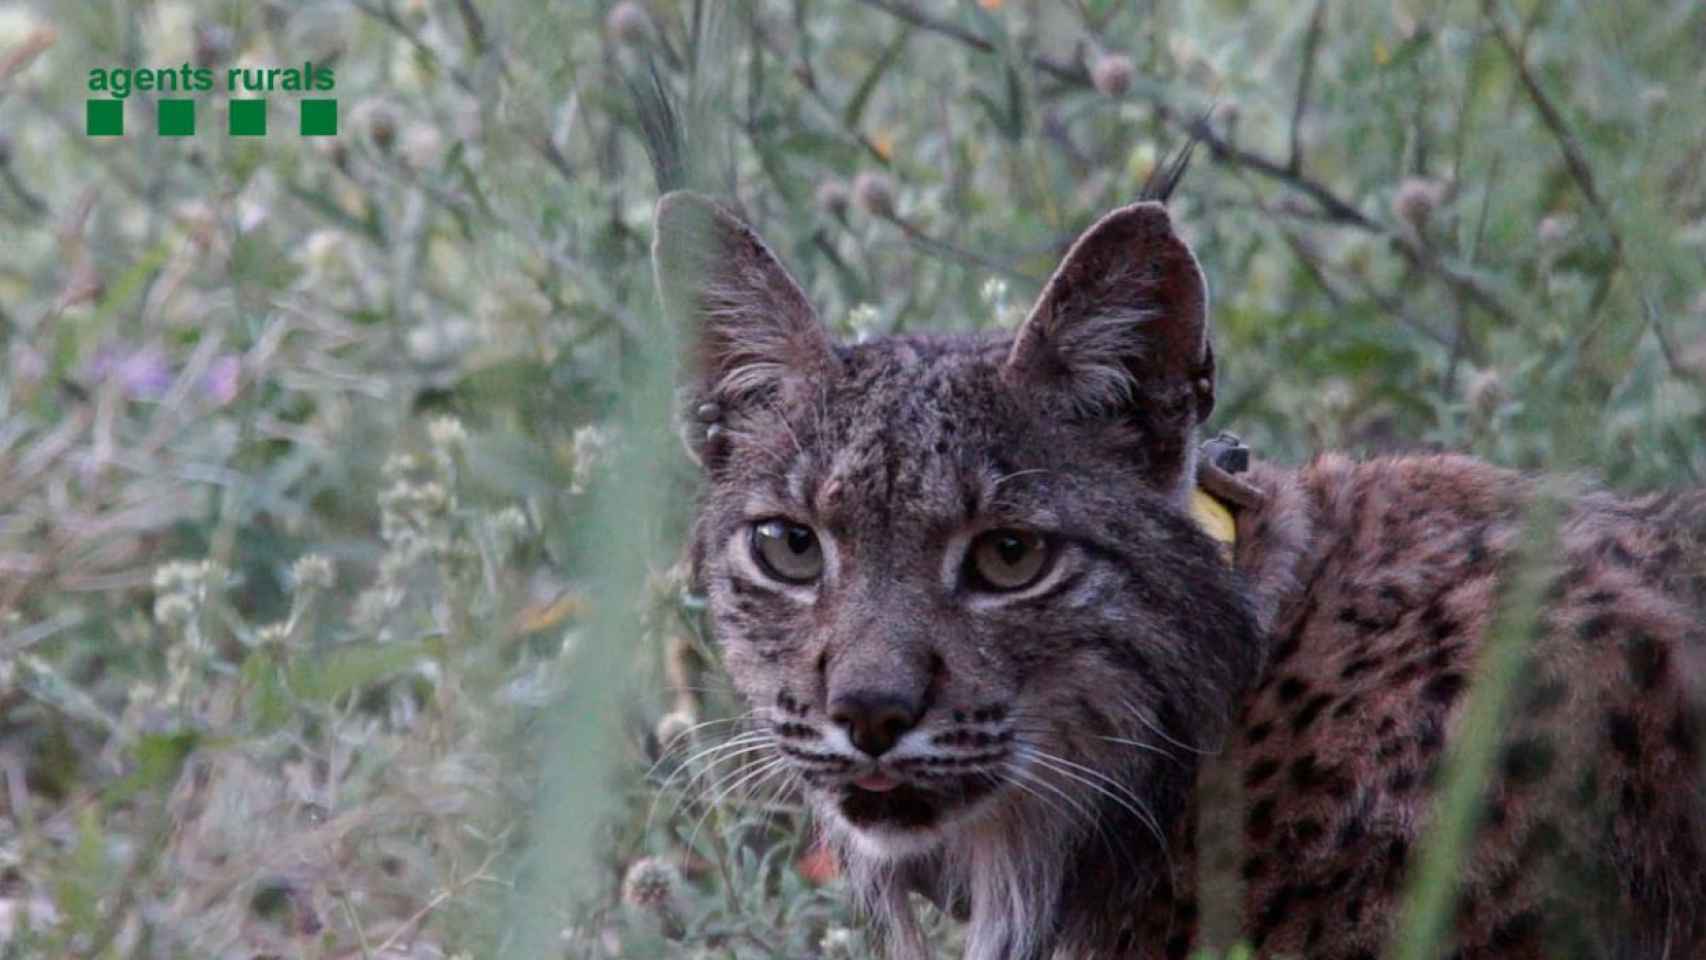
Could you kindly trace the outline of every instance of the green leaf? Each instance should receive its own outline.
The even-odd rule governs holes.
[[[290,688],[301,699],[313,702],[327,703],[346,693],[405,669],[427,654],[426,646],[419,641],[384,645],[354,646],[333,651],[318,659],[304,658],[292,663],[287,670]]]
[[[105,832],[101,819],[101,807],[97,804],[85,804],[77,816],[77,842],[55,883],[55,903],[68,919],[71,930],[92,930],[99,921],[99,898],[108,873],[105,854]]]
[[[870,98],[881,79],[900,57],[911,34],[911,28],[909,24],[887,45],[862,78],[845,108],[843,119],[848,129],[858,129]]]
[[[289,692],[284,685],[282,673],[272,658],[265,651],[255,651],[246,658],[239,671],[245,691],[246,715],[251,728],[256,734],[264,734],[277,729],[290,717]]]
[[[191,729],[170,733],[144,734],[135,747],[136,770],[112,786],[102,799],[109,809],[127,802],[139,794],[169,787],[176,782],[186,759],[202,742],[200,733]]]

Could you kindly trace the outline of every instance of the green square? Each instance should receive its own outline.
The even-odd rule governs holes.
[[[337,101],[333,99],[303,99],[300,104],[300,136],[333,136],[337,135],[338,121]]]
[[[162,99],[157,102],[157,133],[163,137],[183,137],[195,135],[195,101],[187,99]]]
[[[263,97],[249,99],[233,99],[229,101],[229,135],[234,136],[262,136],[266,135],[267,117],[267,102]]]
[[[122,136],[124,131],[124,101],[116,99],[88,99],[86,103],[86,135],[91,136]]]

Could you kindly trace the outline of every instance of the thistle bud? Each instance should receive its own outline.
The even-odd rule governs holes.
[[[1409,177],[1400,183],[1393,197],[1392,204],[1395,214],[1403,221],[1418,232],[1424,229],[1432,214],[1445,198],[1446,188],[1440,181],[1418,177]]]
[[[873,171],[859,173],[852,185],[853,200],[864,213],[875,217],[889,219],[895,217],[895,188],[892,180],[885,174]]]
[[[626,873],[623,885],[623,900],[627,905],[645,910],[653,910],[672,901],[681,882],[679,870],[665,859],[657,857],[643,857],[631,863]]]
[[[229,59],[235,40],[235,35],[231,29],[223,25],[210,23],[199,23],[194,28],[194,38],[193,57],[198,68],[213,68],[225,63]]]
[[[816,192],[816,202],[819,208],[839,220],[845,220],[850,201],[848,186],[840,180],[829,180],[820,184]]]
[[[1120,97],[1129,92],[1135,75],[1135,65],[1130,57],[1120,54],[1105,54],[1097,57],[1091,66],[1090,72],[1092,84],[1097,91],[1107,97]]]
[[[395,142],[397,134],[397,128],[395,119],[389,111],[382,109],[374,111],[369,121],[368,132],[375,145],[382,151],[389,151]]]
[[[651,23],[649,15],[641,5],[631,0],[625,0],[611,8],[606,19],[606,29],[614,40],[625,45],[636,46],[647,42],[651,35]]]
[[[1536,236],[1542,246],[1556,246],[1564,242],[1574,230],[1574,218],[1566,214],[1551,214],[1541,219],[1536,228]]]
[[[443,138],[437,128],[429,124],[422,123],[412,125],[405,133],[402,141],[401,150],[405,160],[414,168],[422,170],[434,167],[443,154]]]
[[[1490,417],[1497,411],[1504,401],[1504,385],[1496,370],[1490,368],[1477,372],[1467,380],[1464,390],[1466,403],[1475,414],[1484,419]]]
[[[652,916],[658,921],[665,936],[671,939],[679,939],[685,932],[680,918],[678,894],[683,882],[679,869],[667,860],[657,857],[643,857],[631,863],[626,873],[622,888],[622,903],[633,909]]]

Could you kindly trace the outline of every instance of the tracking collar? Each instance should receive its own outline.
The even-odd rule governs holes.
[[[1232,434],[1223,432],[1203,443],[1197,469],[1197,483],[1190,493],[1190,515],[1209,537],[1215,540],[1225,561],[1232,564],[1237,541],[1237,524],[1235,510],[1258,506],[1262,498],[1260,492],[1236,476],[1248,470],[1250,460],[1248,447]]]

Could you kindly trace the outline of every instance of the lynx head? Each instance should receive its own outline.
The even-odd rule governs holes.
[[[729,673],[814,805],[854,879],[906,944],[914,941],[900,879],[971,912],[971,956],[1038,956],[1070,920],[1059,907],[1086,889],[1150,884],[1165,876],[1163,833],[1180,808],[1200,751],[1219,736],[1232,698],[1256,670],[1255,625],[1239,581],[1185,509],[1195,474],[1193,432],[1214,403],[1204,276],[1159,203],[1141,202],[1107,214],[1073,244],[1017,334],[892,336],[850,346],[834,342],[799,287],[751,229],[703,197],[675,192],[657,206],[654,260],[666,310],[689,325],[687,411],[702,414],[693,445],[705,477],[692,554]]]

